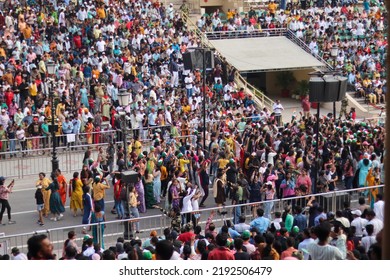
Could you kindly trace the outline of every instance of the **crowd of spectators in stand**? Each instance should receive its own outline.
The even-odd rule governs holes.
[[[287,207],[284,214],[272,219],[273,205],[269,200],[309,195],[313,193],[374,186],[384,182],[383,167],[385,131],[381,123],[358,121],[353,111],[343,119],[332,116],[300,115],[281,123],[283,107],[277,100],[271,113],[267,108],[258,108],[253,98],[235,85],[234,74],[222,63],[207,73],[206,88],[202,87],[202,74],[198,69],[184,70],[182,55],[188,48],[200,45],[194,32],[188,31],[179,12],[156,1],[113,1],[109,4],[99,1],[91,1],[75,7],[72,2],[64,6],[38,1],[36,5],[23,6],[0,16],[3,46],[0,50],[2,75],[0,132],[2,151],[13,149],[10,140],[16,139],[23,150],[28,148],[25,139],[31,135],[31,149],[46,144],[33,139],[48,132],[45,126],[51,116],[51,101],[57,105],[55,115],[59,128],[58,135],[86,132],[87,143],[93,144],[92,132],[97,131],[106,120],[114,130],[120,127],[115,113],[126,111],[133,134],[126,150],[120,145],[109,145],[107,149],[101,147],[95,160],[90,149],[86,150],[80,174],[76,172],[70,182],[57,170],[50,181],[41,173],[36,192],[43,192],[43,218],[52,212],[54,221],[61,220],[68,195],[72,211],[84,210],[82,224],[105,221],[105,188],[114,188],[115,212],[118,219],[134,218],[163,202],[162,207],[175,223],[175,231],[185,246],[172,247],[176,239],[170,229],[164,241],[151,237],[149,252],[141,251],[137,240],[116,247],[100,255],[100,249],[94,249],[94,239],[87,237],[82,251],[92,252],[91,258],[112,258],[125,251],[124,258],[173,258],[205,258],[202,253],[209,252],[207,259],[249,258],[242,252],[250,250],[258,256],[251,258],[275,259],[292,257],[298,242],[315,236],[326,249],[322,250],[313,245],[303,253],[317,259],[321,252],[330,259],[363,258],[368,250],[361,251],[357,236],[345,220],[352,221],[352,217],[342,213],[324,213],[322,207],[312,199],[296,200],[293,211],[298,215],[309,205],[309,229],[294,226],[291,208]],[[218,234],[209,224],[202,239],[197,214],[185,214],[180,218],[180,212],[191,212],[205,206],[210,186],[217,206],[267,200],[261,209],[252,208],[258,216],[245,231],[235,234],[231,225],[225,225]],[[381,223],[376,221],[380,211],[375,211],[375,201],[381,201],[381,192],[377,187],[359,193],[362,199],[368,198],[371,209],[365,215],[372,222],[377,243],[371,237],[371,258],[379,258]],[[51,61],[57,64],[55,98],[50,97],[46,64]],[[268,11],[256,20],[262,23],[286,24],[278,19],[282,14],[268,7]],[[126,186],[118,174],[128,168],[138,172],[138,182],[133,186]],[[121,88],[131,92],[129,106],[119,107],[118,93]],[[31,245],[30,259],[53,257],[51,253],[38,251],[42,247]],[[289,17],[312,13],[316,17],[316,8],[285,10]],[[201,110],[202,98],[207,98],[207,126],[203,127]],[[241,207],[233,207],[233,225],[242,223]],[[31,238],[31,243],[48,243],[42,236]],[[203,147],[202,130],[207,129],[207,147]],[[327,244],[329,234],[338,250]],[[135,234],[140,233],[139,225],[135,224]],[[318,146],[320,157],[316,158],[315,151]],[[80,251],[67,252],[74,257]],[[368,228],[364,235],[373,236]],[[226,246],[237,249],[234,254]],[[315,26],[306,28],[314,33]],[[315,141],[318,132],[320,141]],[[319,128],[315,125],[319,117]],[[58,140],[66,142],[66,137]],[[317,159],[319,170],[315,168]]]
[[[320,56],[333,67],[347,77],[351,88],[355,88],[357,97],[364,97],[367,103],[376,104],[385,103],[387,89],[386,80],[386,67],[385,63],[387,54],[387,12],[383,1],[364,1],[364,5],[358,4],[351,1],[333,1],[329,3],[325,1],[319,1],[312,6],[304,0],[299,4],[289,4],[284,8],[282,3],[278,4],[271,0],[265,7],[257,10],[252,8],[246,13],[229,10],[226,14],[226,19],[222,21],[219,9],[209,15],[205,15],[198,20],[197,25],[200,29],[206,32],[224,31],[229,32],[245,32],[249,35],[266,30],[271,33],[274,28],[288,28],[300,39],[308,45],[312,54]],[[338,48],[337,58],[331,56],[332,46]]]

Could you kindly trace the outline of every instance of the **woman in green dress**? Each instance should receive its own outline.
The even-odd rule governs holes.
[[[155,204],[156,204],[156,199],[155,201],[153,187],[154,183],[153,179],[154,179],[153,175],[146,169],[145,171],[144,180],[145,199],[147,209],[152,209]]]
[[[102,249],[104,249],[104,229],[105,225],[100,223],[102,223],[105,221],[105,212],[101,209],[100,205],[96,205],[93,214],[92,212],[91,223],[96,225],[92,225],[92,232],[93,240],[94,244],[100,243]]]
[[[63,205],[58,190],[59,192],[59,184],[56,177],[52,176],[52,182],[46,189],[47,191],[51,189],[51,193],[49,202],[50,208],[50,212],[55,216],[50,219],[51,220],[56,221],[60,220],[63,216],[63,214],[61,214],[65,212],[65,209]]]
[[[0,152],[6,152],[7,148],[7,135],[2,124],[0,124]]]

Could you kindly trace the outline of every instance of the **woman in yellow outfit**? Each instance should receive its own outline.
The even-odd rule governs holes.
[[[190,163],[191,162],[187,159],[182,157],[184,156],[182,155],[184,154],[180,153],[176,156],[178,157],[179,169],[181,175],[185,173],[185,165]]]
[[[133,146],[133,151],[137,156],[137,157],[141,154],[142,150],[142,146],[141,142],[140,142],[138,137],[135,137],[134,143]]]
[[[371,168],[368,173],[366,179],[366,185],[369,186],[374,186],[379,184],[376,181],[375,171]],[[369,193],[368,200],[371,208],[373,209],[374,204],[376,200],[376,197],[378,193],[378,189],[376,188],[371,188],[373,189],[369,189]]]
[[[92,133],[94,129],[93,120],[92,118],[89,118],[87,124],[85,126],[85,130],[87,141],[88,144],[92,144]]]
[[[41,172],[40,174],[39,172],[39,178],[36,183],[36,186],[41,185],[42,187],[42,191],[44,203],[44,207],[42,211],[42,213],[44,217],[48,217],[48,215],[50,212],[50,200],[51,190],[46,190],[50,183],[50,181],[49,179],[45,177],[45,173]]]
[[[70,181],[69,184],[71,186],[69,190],[70,202],[70,208],[72,212],[73,210],[73,216],[76,217],[77,215],[77,210],[80,209],[82,215],[83,213],[83,203],[82,199],[83,193],[83,189],[82,191],[83,184],[80,178],[79,179],[79,174],[78,172],[74,172],[73,177]]]

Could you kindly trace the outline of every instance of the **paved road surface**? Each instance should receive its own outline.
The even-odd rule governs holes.
[[[66,238],[67,233],[70,229],[58,229],[56,228],[70,227],[75,230],[79,237],[78,242],[80,244],[83,235],[81,222],[82,218],[80,213],[76,218],[70,211],[68,198],[66,205],[66,211],[62,220],[56,222],[52,221],[48,218],[45,218],[45,226],[41,227],[36,223],[38,218],[36,209],[34,196],[37,177],[33,176],[27,178],[15,180],[15,186],[13,191],[10,195],[10,203],[12,210],[12,220],[16,221],[16,224],[7,225],[8,219],[6,213],[4,213],[3,222],[6,225],[0,225],[0,237],[6,235],[6,236],[20,234],[36,232],[46,233],[47,230],[51,230],[50,237],[55,246],[55,250],[58,255],[61,251],[62,245]],[[152,229],[160,229],[162,224],[164,228],[169,225],[170,221],[162,215],[161,211],[157,209],[148,209],[146,213],[140,217],[158,215],[159,217],[140,221],[141,233],[136,236],[142,239],[147,238]],[[115,245],[117,237],[123,236],[123,224],[115,223],[107,224],[105,231],[106,236],[105,241],[106,246]],[[7,238],[8,251],[15,246],[19,247],[22,251],[27,252],[26,244],[29,236],[21,236],[17,237]],[[107,221],[115,221],[116,215],[109,213],[114,204],[112,199],[113,195],[112,189],[106,190],[106,215]],[[211,193],[205,204],[209,207],[215,206]],[[208,214],[204,214],[200,222],[204,225]],[[0,238],[0,254],[4,253],[1,242],[5,240]],[[65,173],[65,178],[70,179],[72,174]],[[222,226],[221,216],[217,225]],[[6,183],[11,182],[8,178]]]
[[[38,178],[34,176],[29,176],[28,178],[20,179],[15,179],[15,186],[12,193],[10,195],[10,203],[12,210],[12,219],[16,221],[16,224],[10,225],[0,225],[0,233],[4,233],[7,235],[19,233],[30,232],[47,228],[71,226],[81,224],[81,218],[80,214],[76,217],[70,212],[69,205],[70,201],[68,197],[66,204],[66,211],[62,220],[57,222],[51,221],[49,219],[45,219],[45,226],[43,227],[36,224],[37,218],[37,214],[34,196],[35,190],[35,183]],[[107,219],[108,221],[115,220],[116,215],[111,214],[110,211],[114,205],[113,198],[113,192],[111,188],[106,191],[106,207]],[[157,215],[161,214],[161,211],[157,209],[148,209],[147,213],[141,215],[143,216],[150,215]],[[214,205],[209,195],[209,197],[206,203],[210,207]],[[64,173],[65,177],[69,180],[73,174],[68,173]],[[3,223],[8,221],[6,214],[4,212]],[[10,179],[6,179],[6,183],[9,183]]]

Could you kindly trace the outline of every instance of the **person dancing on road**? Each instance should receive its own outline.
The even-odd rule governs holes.
[[[14,180],[12,180],[10,184],[7,186],[4,185],[5,181],[5,179],[2,175],[0,178],[0,202],[2,205],[0,215],[0,226],[2,223],[3,214],[7,208],[8,220],[8,224],[15,224],[15,221],[12,221],[11,218],[11,207],[8,200],[9,200],[9,195],[12,191],[12,189],[14,185]]]
[[[45,189],[47,190],[51,190],[50,200],[49,205],[50,203],[50,211],[53,215],[53,216],[50,220],[56,221],[60,220],[63,216],[63,214],[61,214],[65,212],[64,204],[63,206],[59,192],[60,187],[56,177],[52,176],[52,183]]]

